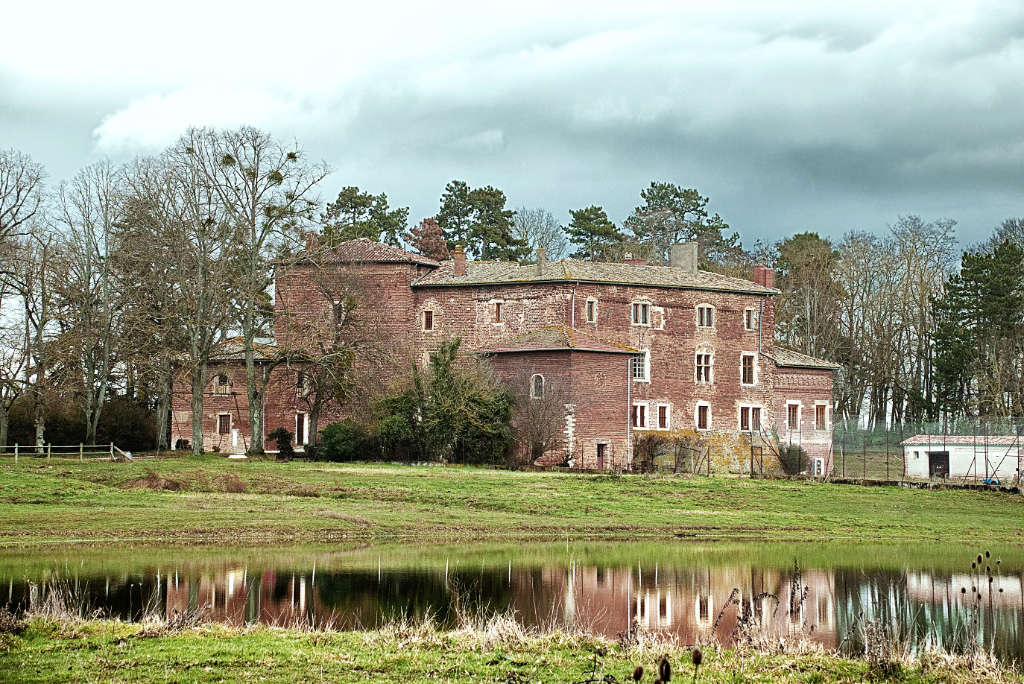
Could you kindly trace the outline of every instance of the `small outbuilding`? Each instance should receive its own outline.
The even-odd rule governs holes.
[[[902,444],[905,464],[904,477],[926,479],[968,478],[977,482],[996,481],[1005,484],[1019,482],[1024,464],[1020,437],[1014,436],[933,435],[919,434],[904,440]]]

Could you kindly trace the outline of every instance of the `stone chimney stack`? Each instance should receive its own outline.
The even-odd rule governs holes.
[[[457,245],[453,254],[454,260],[454,276],[465,276],[467,271],[466,262],[466,255],[461,245]]]
[[[546,268],[546,249],[542,247],[536,249],[536,272],[537,276],[543,276]]]
[[[671,245],[670,264],[672,267],[679,268],[689,273],[696,273],[698,265],[698,242],[685,242]]]

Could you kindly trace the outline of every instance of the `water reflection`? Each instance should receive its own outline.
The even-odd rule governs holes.
[[[441,625],[454,625],[459,612],[515,612],[527,625],[579,626],[616,638],[633,624],[674,633],[687,644],[713,633],[728,642],[740,622],[759,624],[774,635],[798,635],[830,647],[855,645],[858,619],[894,620],[917,647],[937,645],[956,650],[972,637],[1004,658],[1020,660],[1024,654],[1024,597],[1021,576],[1003,574],[988,582],[984,573],[890,569],[767,567],[736,563],[702,567],[691,564],[618,565],[582,564],[571,560],[534,566],[439,563],[435,567],[391,568],[381,560],[377,567],[289,568],[239,563],[165,565],[123,574],[48,569],[29,578],[7,579],[7,604],[22,607],[43,601],[56,586],[84,598],[88,605],[122,619],[136,620],[149,610],[166,616],[200,610],[215,619],[238,625],[256,622],[285,625],[299,620],[347,628],[372,627],[397,618],[431,616]]]

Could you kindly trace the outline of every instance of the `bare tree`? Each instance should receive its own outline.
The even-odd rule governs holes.
[[[546,258],[553,260],[560,260],[568,254],[569,248],[569,243],[563,228],[551,212],[541,208],[528,208],[524,206],[516,210],[512,220],[513,233],[515,237],[526,243],[533,253],[539,248],[546,249]]]
[[[566,414],[572,399],[567,386],[557,378],[521,371],[510,378],[509,385],[516,402],[512,426],[515,432],[517,462],[536,465],[539,460],[548,455],[561,453],[566,461],[570,455],[565,440]]]
[[[25,387],[25,373],[28,363],[23,315],[23,310],[13,278],[0,276],[0,450],[7,446],[10,410],[15,401],[22,395]],[[10,248],[3,255],[4,261],[8,262],[7,269],[13,269],[15,258]],[[8,243],[11,248],[16,247],[13,240]]]
[[[14,149],[0,150],[0,246],[10,238],[22,235],[39,212],[43,199],[43,184],[44,174],[42,166],[32,160],[29,156]]]
[[[267,337],[272,309],[268,293],[274,280],[270,261],[291,242],[298,238],[301,228],[312,220],[317,203],[314,193],[317,185],[326,177],[328,170],[323,164],[307,164],[299,147],[283,145],[264,132],[249,126],[231,131],[192,129],[175,145],[178,151],[191,157],[198,175],[221,206],[226,219],[235,231],[235,262],[238,288],[235,303],[235,318],[243,340],[250,425],[263,425],[264,394],[270,374],[258,371],[256,361],[256,345],[260,338]],[[249,452],[260,453],[265,449],[263,431],[254,428]]]

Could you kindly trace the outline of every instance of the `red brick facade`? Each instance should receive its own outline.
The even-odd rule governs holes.
[[[362,256],[373,242],[355,241],[341,246],[337,260],[316,267],[306,264],[279,269],[275,291],[277,347],[288,349],[311,343],[331,322],[332,287],[357,293],[357,327],[368,338],[387,346],[401,374],[409,361],[422,363],[443,341],[460,337],[463,350],[477,350],[549,326],[563,326],[647,355],[637,369],[630,368],[627,355],[567,349],[494,355],[491,362],[509,380],[544,373],[573,387],[566,418],[572,434],[566,445],[576,463],[592,468],[598,464],[598,444],[602,444],[603,467],[620,468],[631,464],[629,424],[633,405],[643,405],[648,421],[638,429],[693,430],[736,433],[752,408],[759,410],[762,435],[777,433],[779,441],[801,444],[811,457],[823,457],[826,474],[831,467],[832,366],[800,355],[794,366],[792,352],[775,348],[772,270],[760,268],[754,282],[665,267],[607,265],[611,276],[591,273],[601,265],[567,261],[540,267],[468,262],[468,275],[447,262],[440,265],[395,249],[372,261]],[[274,379],[267,394],[267,429],[282,425],[295,431],[295,390]],[[190,436],[187,391],[175,409],[175,433]],[[216,432],[216,417],[226,399],[210,396],[205,410],[211,431]],[[800,429],[787,427],[787,402],[800,402]],[[814,405],[826,404],[826,430],[816,430]],[[697,377],[697,356],[711,362],[706,381]],[[248,428],[240,414],[236,423],[247,440]],[[244,385],[239,385],[239,406],[245,414]],[[698,411],[706,417],[707,426],[698,426]],[[668,424],[659,425],[660,413]]]

